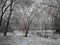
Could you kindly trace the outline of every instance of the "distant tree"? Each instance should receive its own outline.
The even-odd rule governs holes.
[[[34,18],[36,15],[37,10],[35,9],[33,9],[33,10],[29,17],[27,17],[27,22],[25,24],[25,36],[26,38],[29,30],[29,28],[31,24],[34,19]]]
[[[29,30],[31,24],[35,18],[38,14],[38,10],[37,9],[42,7],[39,7],[43,5],[39,5],[35,3],[36,6],[34,7],[32,13],[31,11],[30,16],[27,17],[27,20],[25,24],[25,37],[27,37]],[[39,12],[39,16],[40,14],[42,12]]]
[[[60,33],[60,0],[56,0],[58,3],[58,7],[57,10],[58,8],[56,15],[58,16],[55,16],[55,28],[57,33]]]
[[[30,25],[32,22],[34,18],[34,15],[32,19],[29,19],[31,20],[27,22],[27,25],[25,25],[25,29],[26,31],[25,36],[26,38],[29,30]]]

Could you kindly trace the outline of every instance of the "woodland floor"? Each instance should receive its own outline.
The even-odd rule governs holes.
[[[31,35],[27,37],[24,37],[24,35],[20,35],[11,33],[7,33],[7,36],[3,36],[3,33],[0,33],[0,45],[60,45],[60,41],[60,35],[58,35],[57,34],[57,38],[59,36],[59,37],[59,38],[55,39],[49,38],[38,37],[37,35],[31,36]],[[10,35],[9,36],[9,34],[10,34]]]

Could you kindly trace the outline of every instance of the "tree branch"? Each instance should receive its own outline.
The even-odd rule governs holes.
[[[6,0],[3,5],[2,8],[2,12],[3,14],[3,9],[7,1],[8,0]]]
[[[5,13],[7,9],[11,4],[9,4],[5,9],[3,13],[4,16],[4,12]]]
[[[60,8],[59,7],[52,5],[51,5],[44,3],[37,3],[40,4],[45,5],[56,8]]]

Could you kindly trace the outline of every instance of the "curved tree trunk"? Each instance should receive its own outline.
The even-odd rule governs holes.
[[[9,18],[8,16],[8,21],[6,27],[4,34],[5,37],[8,31],[9,22],[12,14],[12,8],[13,0],[11,0],[10,11]]]

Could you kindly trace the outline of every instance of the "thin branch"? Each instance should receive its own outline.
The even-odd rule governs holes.
[[[5,9],[3,13],[3,16],[4,14],[8,8],[11,4],[9,4]]]
[[[51,5],[44,3],[37,3],[40,4],[45,5],[56,8],[60,8],[59,7],[52,5]]]
[[[2,12],[3,14],[3,9],[7,1],[8,0],[6,0],[3,5],[2,8]]]

